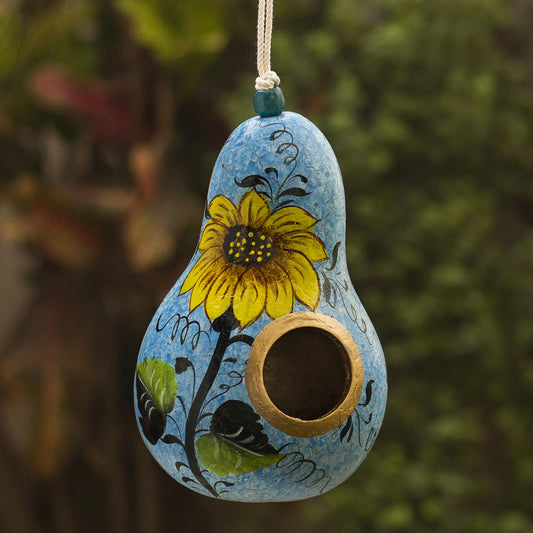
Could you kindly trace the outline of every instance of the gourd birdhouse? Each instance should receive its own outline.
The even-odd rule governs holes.
[[[379,339],[351,283],[346,264],[344,191],[340,169],[330,144],[316,126],[299,114],[285,112],[273,92],[263,91],[254,102],[260,115],[241,124],[226,141],[214,166],[198,246],[187,268],[162,302],[146,332],[139,355],[135,383],[135,411],[145,443],[159,464],[175,479],[194,491],[221,499],[252,502],[285,501],[310,498],[333,488],[350,476],[362,462],[376,439],[384,414],[387,390],[385,363]]]

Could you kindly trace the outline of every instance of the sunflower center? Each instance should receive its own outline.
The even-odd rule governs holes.
[[[236,226],[231,228],[225,237],[223,247],[227,260],[232,263],[248,267],[253,266],[262,266],[271,260],[274,255],[274,244],[271,238],[258,230],[247,226]]]

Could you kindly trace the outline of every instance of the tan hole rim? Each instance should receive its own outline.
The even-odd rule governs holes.
[[[245,381],[250,398],[257,411],[275,428],[289,435],[299,437],[310,437],[320,435],[338,427],[347,419],[354,410],[359,400],[362,390],[364,379],[364,368],[359,350],[348,330],[338,321],[328,316],[322,314],[309,312],[299,312],[283,316],[269,323],[257,336],[253,343],[245,373]],[[344,398],[338,406],[322,417],[312,420],[304,420],[290,416],[282,412],[271,400],[266,390],[263,378],[263,368],[266,357],[275,342],[287,332],[304,327],[322,330],[337,339],[345,349],[350,364],[351,376]]]

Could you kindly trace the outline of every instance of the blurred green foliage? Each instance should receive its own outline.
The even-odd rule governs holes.
[[[188,493],[157,470],[137,436],[130,403],[136,348],[159,299],[189,261],[196,242],[209,174],[217,153],[232,128],[252,114],[256,6],[243,0],[195,1],[136,0],[56,2],[12,0],[0,8],[0,230],[3,250],[34,256],[30,280],[24,271],[8,281],[32,286],[34,304],[19,316],[20,325],[0,347],[0,371],[3,403],[1,460],[2,512],[12,508],[6,531],[95,531],[159,531],[182,525],[185,531],[278,531],[524,533],[532,531],[533,277],[533,4],[528,0],[302,0],[277,2],[272,65],[281,77],[288,109],[307,115],[324,131],[339,158],[347,192],[349,264],[353,282],[379,333],[388,362],[391,394],[383,429],[369,458],[348,482],[317,500],[287,505],[246,506],[213,501]]]
[[[153,50],[158,58],[165,62],[175,62],[189,55],[197,57],[203,54],[220,52],[226,44],[227,38],[221,19],[221,6],[205,0],[199,0],[195,2],[170,2],[163,0],[148,2],[140,0],[118,0],[118,8],[128,16],[131,22],[133,33],[140,43],[147,46]]]

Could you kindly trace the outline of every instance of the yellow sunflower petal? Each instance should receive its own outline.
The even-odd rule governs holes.
[[[220,316],[229,308],[235,291],[235,287],[244,268],[235,265],[225,269],[212,284],[206,299],[205,307],[206,313],[211,321]]]
[[[211,287],[223,271],[226,264],[225,258],[219,258],[214,262],[213,262],[210,268],[206,270],[204,274],[194,286],[190,298],[189,304],[190,310],[194,310],[204,302]]]
[[[216,259],[220,257],[220,255],[213,247],[201,255],[185,279],[180,290],[180,294],[183,294],[191,290],[202,277]]]
[[[211,221],[207,223],[202,234],[198,248],[200,252],[204,252],[205,250],[214,246],[222,246],[227,228],[216,222]]]
[[[237,208],[243,225],[252,227],[258,229],[261,227],[270,214],[270,207],[264,196],[251,189],[241,197]]]
[[[294,301],[294,294],[290,279],[281,266],[273,262],[272,267],[269,264],[265,269],[265,277],[267,281],[266,311],[271,318],[275,319],[292,312]]]
[[[307,258],[298,252],[285,253],[280,260],[291,281],[294,291],[296,297],[299,301],[310,309],[315,310],[318,306],[320,295],[318,276],[313,267]]]
[[[248,268],[238,281],[236,288],[233,301],[234,314],[242,327],[246,327],[255,321],[260,316],[264,309],[266,297],[266,282],[261,272],[256,268]]]
[[[316,219],[303,209],[295,206],[280,208],[271,214],[264,226],[266,232],[272,235],[283,234],[294,231],[312,231],[318,219]]]
[[[280,244],[280,248],[287,251],[293,250],[302,253],[310,262],[320,262],[327,259],[328,255],[324,245],[320,238],[313,234],[308,232],[290,232],[289,234],[285,235]]]
[[[227,227],[233,227],[236,223],[236,217],[237,213],[234,204],[226,197],[222,195],[216,195],[210,203],[208,209],[209,216],[215,221]]]

